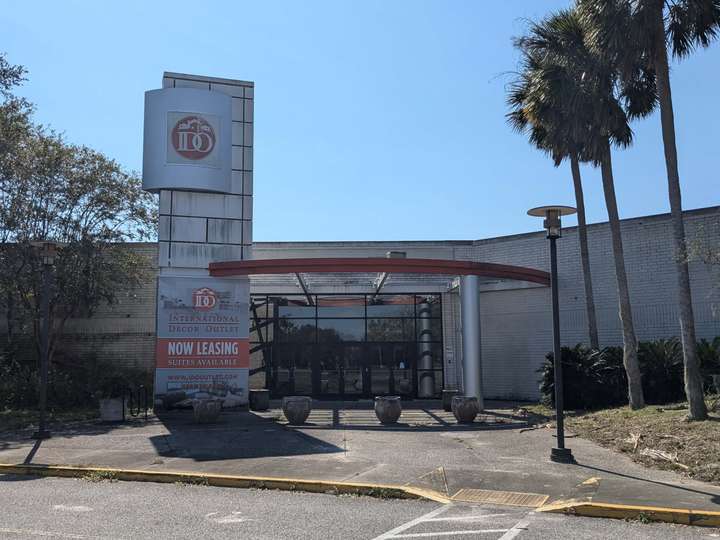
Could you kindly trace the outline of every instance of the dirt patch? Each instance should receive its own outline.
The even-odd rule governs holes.
[[[720,485],[720,414],[712,412],[708,421],[696,422],[686,422],[687,411],[686,404],[650,406],[636,412],[625,407],[589,412],[576,411],[567,414],[566,429],[584,438],[603,446],[625,454],[635,461],[652,468],[675,471],[696,479]],[[528,407],[538,424],[552,422],[552,411],[545,406]]]

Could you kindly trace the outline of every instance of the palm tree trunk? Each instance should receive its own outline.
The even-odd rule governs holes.
[[[578,233],[579,239],[581,260],[584,282],[588,329],[591,348],[599,350],[599,342],[594,297],[589,256],[583,189],[582,184],[578,160],[577,156],[573,154],[570,159],[577,210],[578,222]]]
[[[624,351],[623,360],[628,382],[629,405],[633,409],[639,409],[645,407],[640,368],[637,353],[637,342],[635,334],[626,272],[624,260],[624,253],[613,177],[610,146],[608,141],[606,141],[601,167],[602,182],[610,226],[618,294],[620,318],[622,324]]]
[[[685,390],[689,405],[689,420],[703,420],[707,418],[707,409],[705,405],[701,372],[697,356],[695,328],[684,225],[675,135],[674,116],[671,92],[667,51],[662,6],[657,11],[656,21],[655,64],[667,177],[676,267],[678,283],[678,300],[680,325],[684,362],[684,376]]]

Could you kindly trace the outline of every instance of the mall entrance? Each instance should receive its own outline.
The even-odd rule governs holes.
[[[379,395],[399,395],[405,398],[439,398],[443,384],[441,296],[437,294],[409,294],[285,296],[253,295],[251,307],[251,348],[255,370],[264,372],[266,385],[274,398],[290,395],[307,395],[319,399],[340,400],[369,399]]]

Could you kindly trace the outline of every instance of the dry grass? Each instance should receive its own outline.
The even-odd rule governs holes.
[[[91,471],[81,477],[83,479],[87,481],[95,483],[104,482],[117,482],[117,474],[113,471]]]
[[[566,428],[579,436],[603,446],[625,454],[635,461],[649,467],[675,471],[700,480],[720,485],[720,414],[712,412],[708,421],[696,422],[686,422],[687,411],[686,404],[650,406],[636,412],[625,407],[589,412],[577,412],[568,414]],[[542,406],[527,407],[541,421],[549,421],[552,416],[552,410]]]

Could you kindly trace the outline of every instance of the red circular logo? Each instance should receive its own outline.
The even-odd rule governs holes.
[[[205,311],[213,309],[217,303],[217,295],[212,289],[205,287],[194,291],[192,297],[193,308],[198,310]]]
[[[211,125],[203,118],[199,116],[186,116],[178,121],[172,130],[171,137],[173,146],[180,155],[188,159],[197,160],[202,159],[209,155],[212,151],[216,142],[216,135]]]

